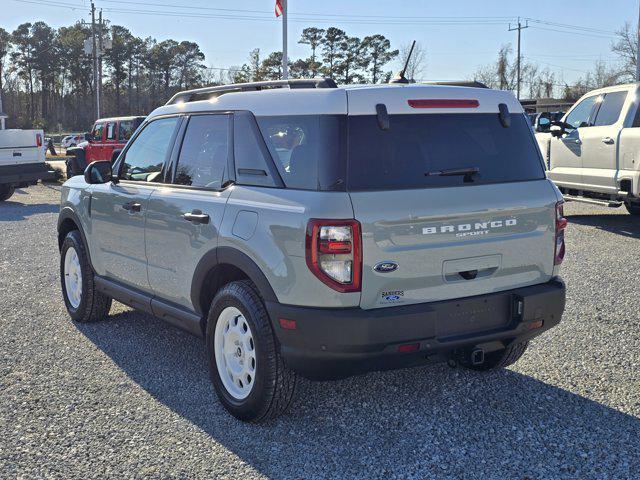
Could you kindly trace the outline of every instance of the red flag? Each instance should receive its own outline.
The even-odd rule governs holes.
[[[275,7],[275,14],[277,18],[283,14],[283,7],[281,1],[282,0],[276,0]]]

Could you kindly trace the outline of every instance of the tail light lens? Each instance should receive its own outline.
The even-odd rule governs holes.
[[[355,220],[322,220],[314,219],[309,221],[307,228],[306,241],[306,258],[307,264],[312,273],[330,288],[342,293],[361,291],[361,230],[359,222]]]
[[[563,262],[566,250],[565,243],[564,232],[568,224],[567,220],[564,216],[563,209],[564,201],[556,203],[555,214],[555,246],[554,265],[559,265]]]
[[[36,141],[37,147],[42,147],[43,143],[42,135],[39,133],[37,133],[36,136]]]

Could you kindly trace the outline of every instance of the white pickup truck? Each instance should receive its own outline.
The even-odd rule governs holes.
[[[0,201],[6,200],[13,195],[15,188],[22,188],[35,184],[40,180],[44,180],[54,178],[54,172],[49,170],[45,163],[44,135],[42,130],[30,130],[9,129],[0,131]]]
[[[579,201],[617,207],[624,205],[631,214],[640,216],[640,110],[639,106],[640,84],[628,84],[591,91],[578,100],[562,119],[552,124],[550,133],[537,133],[536,138],[547,164],[548,176],[560,189],[567,200]]]

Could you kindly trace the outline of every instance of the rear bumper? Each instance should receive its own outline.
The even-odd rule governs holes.
[[[48,169],[45,163],[27,163],[23,164],[0,165],[0,184],[10,184],[14,185],[33,184],[37,183],[38,180],[49,180],[55,178],[55,172]]]
[[[565,283],[559,278],[555,278],[549,283],[463,299],[368,310],[357,308],[329,309],[292,306],[268,302],[267,308],[272,319],[283,357],[290,368],[308,378],[321,380],[342,378],[369,371],[408,367],[449,358],[455,354],[478,347],[488,352],[502,348],[514,341],[524,341],[539,335],[559,323],[565,306]],[[281,318],[296,321],[296,330],[283,329],[278,322]],[[398,352],[398,346],[418,343],[418,350],[408,353]]]

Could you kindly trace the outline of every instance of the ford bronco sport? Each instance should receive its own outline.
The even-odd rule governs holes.
[[[62,293],[72,320],[89,323],[106,317],[113,299],[180,326],[205,338],[212,382],[223,406],[239,419],[256,422],[279,415],[290,403],[298,375],[313,379],[335,379],[369,371],[420,365],[433,361],[451,361],[476,370],[503,368],[519,359],[531,339],[559,323],[565,304],[565,286],[557,274],[565,252],[562,196],[545,174],[543,162],[522,109],[512,94],[487,89],[428,85],[384,85],[339,88],[329,79],[266,82],[215,87],[179,93],[147,118],[115,163],[97,162],[64,184],[58,228]]]

